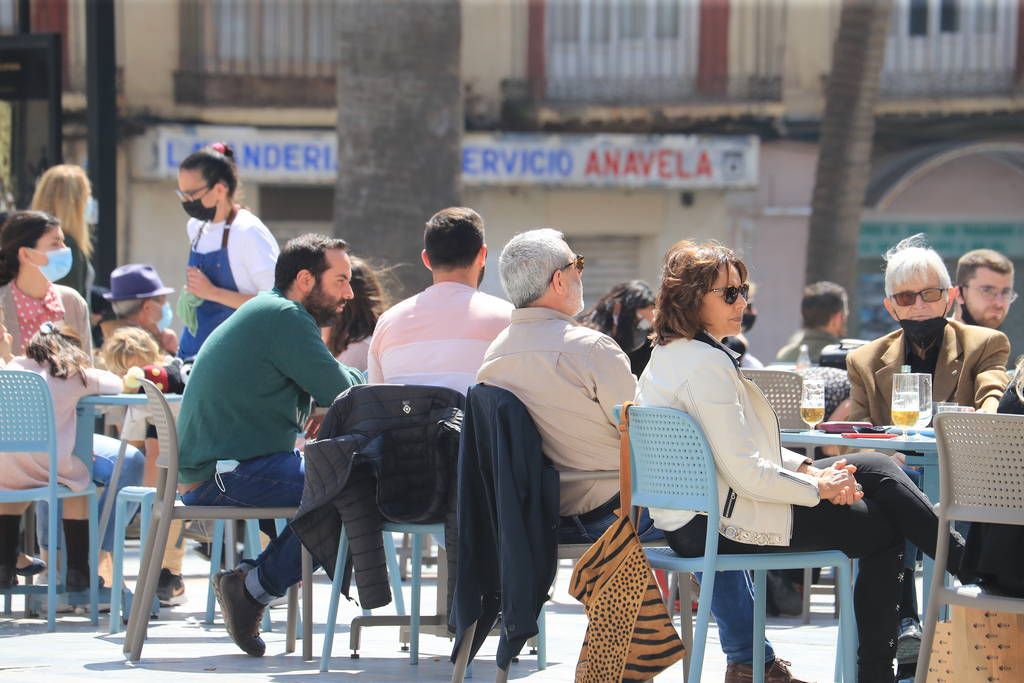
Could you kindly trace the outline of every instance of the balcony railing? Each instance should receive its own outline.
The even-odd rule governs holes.
[[[336,0],[183,0],[180,6],[180,69],[176,75],[176,98],[181,102],[224,105],[333,106],[335,102],[334,82],[336,63]]]
[[[889,99],[902,99],[924,97],[952,97],[1013,94],[1021,92],[1021,68],[1018,64],[1019,39],[1018,0],[896,0],[886,47],[885,62],[880,81],[881,95]]]
[[[534,97],[552,103],[621,104],[651,104],[695,101],[744,101],[779,100],[781,96],[786,3],[769,0],[711,3],[694,0],[548,0],[543,13],[531,15],[531,87]],[[543,36],[542,43],[536,40],[537,33]],[[533,46],[543,44],[543,52]]]

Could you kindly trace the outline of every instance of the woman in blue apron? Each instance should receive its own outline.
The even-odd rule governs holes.
[[[239,307],[259,291],[272,288],[274,267],[279,249],[276,241],[263,223],[253,214],[235,201],[239,180],[232,149],[223,143],[216,143],[190,154],[179,166],[177,193],[189,218],[188,231],[191,245],[187,273],[187,296],[179,305],[179,315],[185,319],[178,355],[185,359],[193,358],[209,335]]]

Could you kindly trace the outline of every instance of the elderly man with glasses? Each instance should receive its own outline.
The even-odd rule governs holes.
[[[893,378],[906,365],[912,372],[932,375],[932,404],[939,402],[952,402],[984,412],[995,412],[1008,382],[1006,367],[1010,346],[1007,337],[998,331],[946,318],[958,293],[938,252],[926,246],[923,234],[904,239],[886,254],[884,307],[901,328],[853,351],[846,357],[851,389],[851,420],[868,420],[877,425],[890,425]],[[911,666],[917,658],[921,635],[912,570],[917,550],[910,547],[905,559],[904,596],[900,601],[901,629],[898,639],[897,660],[902,666]]]

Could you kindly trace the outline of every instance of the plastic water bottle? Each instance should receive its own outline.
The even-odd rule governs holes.
[[[805,370],[810,367],[811,363],[807,344],[801,344],[795,366],[795,370],[800,371]]]

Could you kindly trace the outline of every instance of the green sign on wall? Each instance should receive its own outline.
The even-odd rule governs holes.
[[[864,258],[878,258],[905,237],[922,232],[927,236],[929,245],[947,259],[956,259],[965,252],[980,248],[994,249],[1011,258],[1024,258],[1024,222],[940,222],[862,221],[859,243],[859,257]]]

